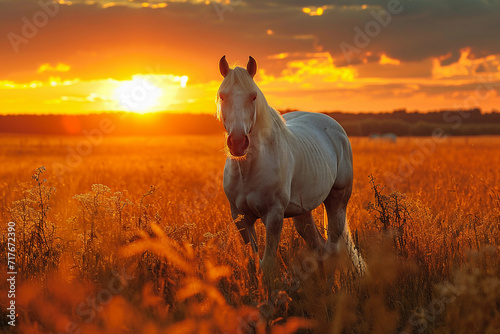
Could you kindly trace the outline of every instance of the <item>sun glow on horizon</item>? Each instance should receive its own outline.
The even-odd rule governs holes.
[[[430,59],[418,65],[388,56],[384,53],[376,54],[365,52],[366,63],[347,65],[336,65],[336,59],[326,52],[302,53],[283,52],[266,56],[255,80],[271,106],[279,110],[292,109],[315,111],[340,110],[349,112],[366,111],[389,111],[398,106],[412,110],[433,110],[462,106],[466,108],[472,103],[486,111],[497,110],[500,96],[492,87],[500,80],[499,64],[500,54],[494,54],[482,57],[472,56],[470,48],[463,48],[458,60],[445,62],[452,54]],[[97,78],[82,75],[72,63],[54,62],[38,65],[18,78],[4,78],[0,80],[0,114],[82,114],[106,112],[128,112],[140,114],[163,112],[214,113],[213,97],[221,82],[219,78],[204,80],[194,74],[164,72],[159,69],[111,75],[96,72]],[[273,71],[267,63],[279,62],[282,69]],[[432,94],[435,89],[441,89],[444,93]],[[476,94],[476,87],[480,87],[481,96]]]
[[[121,108],[131,112],[134,112],[142,114],[155,111],[154,109],[160,107],[160,99],[163,95],[163,90],[148,79],[138,76],[134,76],[132,80],[123,81],[114,91],[113,97]]]

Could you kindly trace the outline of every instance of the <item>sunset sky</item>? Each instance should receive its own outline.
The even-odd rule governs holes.
[[[215,113],[215,93],[222,79],[218,71],[218,60],[225,54],[231,65],[245,65],[250,54],[257,60],[259,69],[255,79],[271,105],[279,110],[288,108],[312,111],[389,111],[402,108],[425,111],[447,108],[469,108],[477,106],[486,111],[500,108],[500,0],[354,0],[324,1],[304,0],[156,1],[100,1],[0,0],[0,114],[82,113],[124,110],[138,112],[162,111]]]

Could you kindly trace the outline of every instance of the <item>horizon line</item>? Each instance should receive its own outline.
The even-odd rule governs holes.
[[[139,113],[141,112],[125,111],[104,110],[100,111],[93,111],[85,113],[35,113],[31,112],[15,113],[0,113],[0,116],[81,116],[98,115],[129,114],[138,116],[169,115],[215,115],[216,112],[171,111],[165,110]],[[454,112],[465,111],[474,111],[478,110],[481,114],[500,113],[500,110],[495,109],[485,110],[479,107],[475,107],[471,108],[463,109],[457,108],[447,108],[424,110],[413,109],[412,111],[405,108],[396,108],[392,110],[366,111],[352,111],[334,110],[312,111],[316,113],[332,113],[355,114],[382,114],[405,113],[409,114],[414,113],[426,114],[431,113],[440,113],[448,111]],[[287,113],[302,110],[290,108],[277,110],[281,113]]]

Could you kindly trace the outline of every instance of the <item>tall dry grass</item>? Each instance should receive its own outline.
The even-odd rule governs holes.
[[[18,302],[18,333],[297,333],[497,333],[500,326],[500,155],[498,138],[453,138],[434,143],[428,138],[403,138],[394,144],[353,137],[355,178],[353,195],[348,210],[348,219],[356,241],[370,268],[371,276],[358,278],[344,257],[328,259],[325,264],[326,280],[290,220],[285,222],[278,256],[282,278],[276,290],[266,291],[249,247],[243,245],[232,221],[222,187],[222,137],[108,138],[62,175],[57,175],[52,167],[54,162],[64,163],[70,149],[77,147],[81,138],[27,138],[1,137],[0,154],[4,163],[0,172],[0,216],[2,233],[10,220],[17,221]],[[0,303],[4,312],[7,299],[5,274],[2,270]],[[262,253],[265,231],[259,221],[257,230]],[[3,232],[0,248],[5,255],[7,242]],[[314,214],[318,223],[323,219],[320,207]],[[6,318],[2,313],[2,329],[7,332]]]

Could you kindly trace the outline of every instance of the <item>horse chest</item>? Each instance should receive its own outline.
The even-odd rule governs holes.
[[[229,202],[243,214],[250,214],[256,217],[261,217],[272,208],[276,206],[278,203],[282,203],[284,199],[289,198],[289,193],[285,192],[286,187],[280,187],[278,184],[280,180],[272,177],[272,173],[262,171],[248,174],[241,173],[241,170],[233,166],[227,166],[224,178],[224,189]]]

